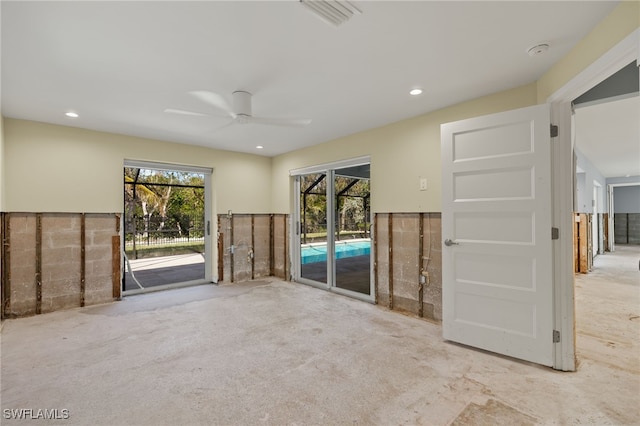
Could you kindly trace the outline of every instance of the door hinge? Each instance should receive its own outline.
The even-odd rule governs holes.
[[[551,229],[551,236],[552,240],[558,240],[559,238],[559,228],[553,227]]]
[[[553,343],[559,343],[560,341],[560,331],[556,330],[553,330]]]
[[[557,125],[550,124],[550,137],[552,138],[557,137],[559,133],[559,129]]]

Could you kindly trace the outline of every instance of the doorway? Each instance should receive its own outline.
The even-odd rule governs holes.
[[[210,171],[205,169],[149,163],[126,162],[124,168],[123,265],[122,289],[124,296],[169,288],[205,283],[211,267],[209,263],[210,223],[206,220],[209,200],[207,188],[210,180]]]
[[[470,140],[468,136],[477,130],[493,131],[497,126],[485,124],[482,120],[500,119],[518,110],[441,125],[443,174],[443,236],[446,249],[443,253],[443,334],[445,338],[473,346],[551,366],[558,370],[572,371],[576,370],[575,345],[575,325],[572,220],[575,173],[573,127],[571,102],[595,84],[595,78],[600,81],[613,73],[612,64],[627,65],[633,60],[637,67],[639,29],[546,100],[551,106],[552,123],[550,135],[556,140],[548,152],[552,154],[539,164],[551,168],[550,206],[544,210],[549,212],[548,223],[533,227],[521,226],[521,230],[552,231],[532,238],[522,246],[534,241],[550,242],[551,246],[547,251],[551,256],[549,264],[542,267],[539,271],[552,273],[550,277],[542,277],[536,273],[513,275],[536,277],[544,286],[535,286],[535,291],[546,290],[538,306],[552,310],[551,315],[544,317],[552,320],[533,331],[522,328],[520,332],[514,329],[516,315],[505,315],[505,312],[522,313],[516,310],[492,309],[490,303],[477,303],[478,296],[496,300],[495,295],[505,289],[497,275],[491,275],[485,280],[462,275],[470,268],[455,268],[466,251],[474,248],[470,243],[485,242],[495,246],[503,241],[512,242],[516,233],[509,235],[510,239],[495,237],[485,238],[486,226],[470,226],[469,213],[473,209],[464,210],[461,204],[479,200],[500,201],[517,198],[519,208],[507,210],[507,214],[514,216],[522,211],[534,197],[522,191],[525,187],[530,190],[541,185],[517,185],[520,180],[512,179],[504,182],[505,193],[496,195],[497,184],[488,185],[489,177],[501,182],[498,173],[515,170],[515,163],[496,171],[488,168],[501,164],[496,161],[482,170],[484,180],[474,179],[467,157],[484,161],[499,153],[503,159],[509,152],[503,153],[497,148],[519,149],[514,143],[502,144],[492,136],[479,139],[493,144],[488,154],[476,149],[480,144],[469,144],[473,149],[459,149]],[[479,338],[473,327],[477,330],[483,327],[490,332],[508,330],[515,331],[514,335],[541,338],[540,342],[532,342],[532,350],[516,355],[511,349],[523,350],[525,344],[511,345],[498,335],[491,339]],[[458,222],[445,222],[447,203],[460,214]],[[540,318],[537,309],[530,309],[531,316],[520,323],[530,326],[538,323],[528,320]],[[495,209],[486,209],[477,217],[494,219]],[[462,159],[456,165],[447,172],[446,166],[453,162],[454,158]],[[527,148],[512,152],[520,157],[529,152]],[[534,134],[544,135],[549,128],[547,124]],[[467,124],[480,126],[461,131]],[[486,267],[485,271],[492,272],[501,269]],[[479,285],[484,286],[487,291],[480,294]],[[534,123],[525,117],[520,123]],[[457,287],[446,283],[462,284]],[[496,350],[501,344],[504,351]],[[505,250],[504,256],[513,254]]]
[[[298,249],[292,254],[294,265],[294,279],[299,282],[341,293],[353,297],[370,301],[374,300],[371,276],[372,241],[370,203],[370,162],[359,159],[349,163],[333,164],[294,172],[296,200],[295,217],[296,229],[294,245]]]
[[[564,231],[574,229],[567,219],[581,205],[574,199],[575,191],[575,176],[577,163],[574,157],[576,145],[580,146],[580,142],[576,143],[578,126],[573,113],[575,100],[580,97],[623,68],[629,66],[637,72],[638,44],[640,30],[636,30],[582,71],[566,84],[545,100],[552,104],[553,122],[561,128],[572,130],[559,133],[558,143],[553,146],[552,161],[554,165],[554,219],[560,226],[560,237],[555,257],[554,277],[555,287],[554,292],[555,328],[563,336],[556,348],[554,368],[572,371],[576,369],[575,320],[576,290],[574,284],[573,262],[571,261],[573,243],[570,232]],[[610,134],[599,138],[600,146],[609,148]],[[614,149],[609,149],[606,155],[614,153]],[[584,195],[592,196],[588,191]],[[637,74],[635,80],[637,85],[638,79]]]

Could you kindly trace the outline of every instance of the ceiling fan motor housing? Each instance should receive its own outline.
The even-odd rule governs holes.
[[[237,116],[243,116],[250,117],[252,116],[251,99],[252,96],[251,93],[244,91],[234,91],[233,94],[234,111]]]

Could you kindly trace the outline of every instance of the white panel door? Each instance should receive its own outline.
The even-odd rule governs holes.
[[[443,265],[442,297],[443,301],[443,335],[445,339],[548,366],[553,365],[553,307],[551,231],[550,142],[550,113],[548,104],[445,124],[441,126],[443,201],[442,209]]]

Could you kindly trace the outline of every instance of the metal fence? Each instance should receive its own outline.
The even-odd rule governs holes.
[[[125,248],[160,246],[177,246],[194,243],[204,242],[204,217],[185,216],[169,217],[148,216],[134,217],[125,221]]]

